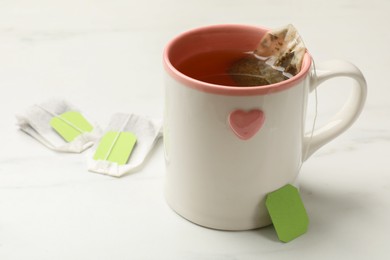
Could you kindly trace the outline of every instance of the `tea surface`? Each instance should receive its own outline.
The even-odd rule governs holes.
[[[264,60],[261,59],[252,52],[243,52],[235,50],[217,50],[219,51],[206,52],[195,55],[185,60],[181,63],[176,65],[177,69],[184,74],[192,78],[205,82],[219,85],[230,86],[259,86],[266,85],[282,81],[288,78],[282,72],[277,70],[266,64]]]

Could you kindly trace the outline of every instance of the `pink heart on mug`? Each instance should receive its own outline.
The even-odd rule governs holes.
[[[230,113],[229,118],[229,124],[234,133],[242,140],[247,140],[254,136],[259,130],[262,126],[264,122],[265,118],[263,111],[257,109],[246,111],[240,110],[236,110]]]

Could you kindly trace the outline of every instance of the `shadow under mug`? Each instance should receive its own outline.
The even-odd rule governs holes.
[[[355,66],[345,61],[335,60],[317,64],[315,74],[311,56],[306,52],[301,70],[297,75],[280,83],[263,86],[247,87],[236,87],[211,84],[194,79],[180,72],[176,66],[195,54],[219,50],[231,50],[250,51],[254,50],[262,37],[269,29],[245,25],[214,25],[191,30],[181,34],[169,42],[164,51],[163,62],[165,70],[164,150],[166,165],[166,175],[165,190],[166,199],[171,208],[186,219],[203,226],[223,230],[247,230],[265,226],[271,223],[265,204],[265,199],[267,194],[289,183],[294,183],[302,163],[319,148],[349,128],[359,115],[363,107],[366,96],[366,82],[360,70]],[[328,79],[341,76],[350,77],[354,82],[353,89],[343,108],[329,123],[309,134],[304,131],[308,94]]]

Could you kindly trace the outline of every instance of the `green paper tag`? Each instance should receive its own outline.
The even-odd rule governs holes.
[[[303,234],[307,231],[309,222],[308,216],[300,196],[298,189],[291,185],[288,184],[275,191],[268,194],[266,200],[266,206],[270,215],[275,229],[277,233],[279,239],[284,242],[288,242],[294,239]]]
[[[85,132],[90,132],[93,130],[93,126],[78,112],[74,111],[69,111],[62,114],[51,119],[50,124],[56,132],[68,142],[70,142],[80,135]]]
[[[93,157],[94,160],[104,160],[117,163],[117,164],[122,165],[126,164],[132,151],[137,139],[133,133],[129,132],[119,132],[109,131],[102,137],[97,148]]]

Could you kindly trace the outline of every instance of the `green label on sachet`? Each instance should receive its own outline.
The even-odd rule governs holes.
[[[128,160],[136,142],[137,138],[133,133],[129,132],[119,132],[109,131],[102,137],[97,148],[93,157],[94,160],[104,160],[117,163],[117,164],[122,165],[126,164]]]
[[[50,124],[56,132],[68,142],[70,142],[80,135],[85,132],[90,132],[93,130],[93,126],[78,112],[74,111],[69,111],[62,114],[51,119]]]

